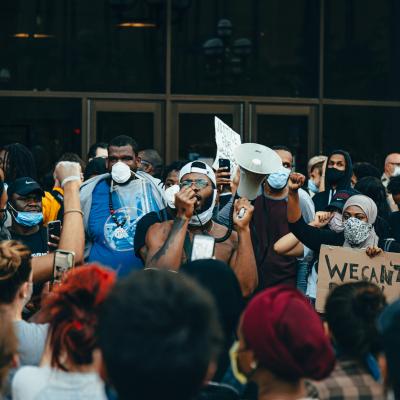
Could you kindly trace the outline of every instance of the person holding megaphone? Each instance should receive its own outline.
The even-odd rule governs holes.
[[[212,220],[217,194],[215,173],[209,166],[198,160],[187,164],[182,168],[179,174],[179,189],[174,198],[175,218],[171,221],[156,223],[150,227],[146,235],[145,266],[149,268],[169,269],[177,271],[183,263],[192,259],[195,251],[195,243],[197,234],[203,237],[217,239],[226,236],[227,228],[217,223]],[[220,260],[230,265],[237,277],[244,297],[250,296],[258,285],[257,268],[252,245],[249,225],[253,214],[253,207],[245,197],[235,200],[233,214],[233,223],[235,231],[221,243],[218,239],[215,243],[214,255],[210,254],[206,257]]]

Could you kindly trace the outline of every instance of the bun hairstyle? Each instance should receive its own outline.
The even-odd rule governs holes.
[[[326,320],[332,333],[339,352],[358,359],[362,359],[369,353],[373,353],[377,351],[379,347],[379,337],[376,322],[377,318],[386,304],[386,300],[384,295],[378,286],[368,282],[363,281],[361,282],[349,283],[338,286],[332,291],[328,297],[325,308],[326,314]]]
[[[0,242],[0,303],[4,304],[8,304],[12,303],[18,291],[22,284],[28,281],[31,271],[31,253],[28,247],[17,241],[13,240],[8,240]]]
[[[92,363],[92,354],[97,345],[96,333],[99,307],[103,302],[115,282],[115,272],[93,264],[77,268],[68,273],[61,285],[54,290],[45,300],[42,309],[45,322],[49,322],[49,328],[50,346],[52,351],[51,366],[67,371],[67,367],[62,360],[66,360],[70,363],[76,365],[86,365]]]

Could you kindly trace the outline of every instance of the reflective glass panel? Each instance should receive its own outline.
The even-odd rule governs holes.
[[[393,100],[400,100],[400,78],[399,74],[400,66],[400,2],[396,0],[328,0],[324,3],[326,8],[325,17],[325,97],[335,98]]]
[[[154,115],[153,113],[132,112],[105,112],[97,112],[97,141],[108,142],[114,137],[120,135],[127,135],[133,138],[138,142],[139,148],[144,149],[149,148],[153,148],[153,137]]]
[[[48,99],[26,98],[0,98],[0,144],[7,144],[17,142],[24,144],[32,151],[36,160],[38,176],[42,177],[47,173],[51,172],[55,163],[64,152],[74,152],[81,156],[81,101],[73,99]]]
[[[271,147],[281,145],[288,147],[291,151],[294,157],[294,167],[296,171],[304,173],[306,170],[308,148],[307,147],[308,121],[307,116],[272,115],[259,114],[257,117],[257,127],[258,143]]]
[[[370,107],[338,106],[328,106],[324,108],[324,135],[323,140],[325,154],[337,148],[347,150],[351,153],[354,162],[366,161],[374,164],[383,171],[384,158],[388,153],[400,151],[400,137],[399,133],[400,119],[400,109],[396,108]]]
[[[176,93],[220,94],[247,94],[251,95],[307,97],[317,95],[318,74],[319,8],[319,0],[270,0],[266,1],[252,0],[194,0],[192,1],[180,1],[181,7],[174,10],[173,16],[172,59],[172,91]]]
[[[0,21],[0,51],[2,55],[0,65],[0,89],[91,91],[136,92],[164,92],[165,17],[165,3],[145,0],[3,0],[1,4]]]
[[[193,160],[199,158],[208,158],[214,160],[216,153],[215,133],[214,122],[214,114],[181,113],[179,116],[179,157],[182,159],[186,159]],[[217,114],[215,115],[232,128],[233,118],[232,114]]]

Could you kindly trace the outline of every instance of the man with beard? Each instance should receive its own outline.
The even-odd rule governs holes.
[[[324,178],[325,180],[325,190],[322,192],[316,193],[312,199],[314,202],[316,212],[321,211],[325,211],[326,207],[327,207],[336,191],[342,190],[351,191],[351,180],[353,172],[352,169],[352,161],[348,152],[341,150],[335,150],[328,156],[327,165]]]
[[[142,216],[152,211],[160,212],[165,207],[161,190],[154,178],[142,171],[137,171],[141,160],[138,156],[138,146],[135,140],[128,136],[122,135],[114,138],[109,142],[108,149],[107,169],[108,173],[100,175],[84,183],[81,189],[81,202],[84,215],[84,221],[86,237],[85,258],[86,262],[99,262],[116,270],[119,276],[123,276],[135,269],[140,269],[144,266],[142,260],[134,255],[133,244],[136,231],[136,225]]]
[[[212,169],[202,162],[197,161],[186,164],[181,170],[179,176],[180,190],[175,196],[175,203],[176,215],[174,220],[152,225],[146,235],[145,245],[140,251],[147,267],[175,270],[179,270],[182,263],[190,260],[191,254],[189,243],[193,240],[194,234],[203,234],[218,238],[222,237],[227,233],[227,228],[213,221],[212,217],[216,199],[216,178]],[[249,225],[254,209],[246,198],[235,200],[233,216],[233,222],[235,230],[226,241],[215,244],[215,258],[229,264],[235,273],[240,283],[243,296],[250,296],[257,286],[258,281],[256,264],[252,246]],[[242,208],[246,211],[240,219],[239,213]]]

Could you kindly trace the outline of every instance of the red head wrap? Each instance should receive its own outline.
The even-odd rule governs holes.
[[[281,285],[266,290],[257,295],[249,304],[244,313],[242,324],[242,330],[247,346],[254,352],[259,364],[283,379],[296,380],[302,378],[308,378],[319,380],[328,376],[334,367],[335,359],[333,349],[324,332],[322,322],[305,297],[295,289]]]

